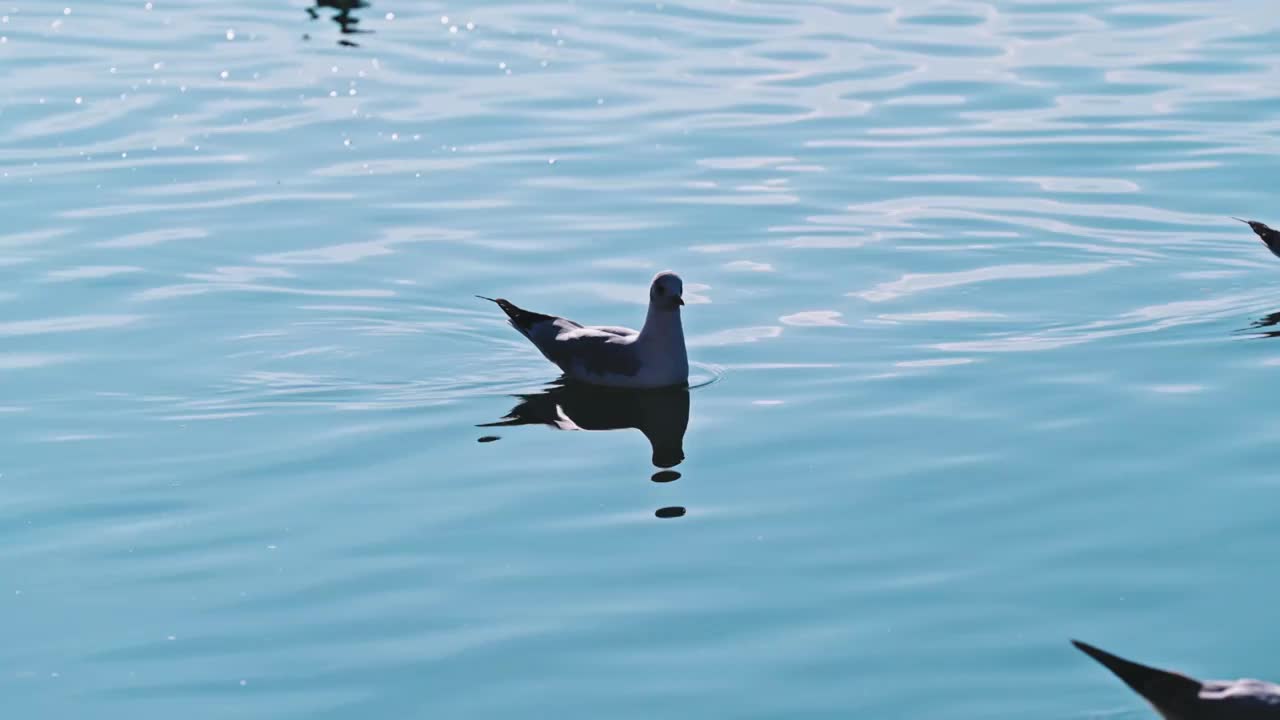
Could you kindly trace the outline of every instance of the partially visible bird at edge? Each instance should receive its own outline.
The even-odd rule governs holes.
[[[1233,219],[1248,225],[1258,236],[1274,256],[1280,257],[1280,232],[1260,222],[1233,217]]]
[[[1075,646],[1108,669],[1133,690],[1141,696],[1166,720],[1280,720],[1280,685],[1253,679],[1218,681],[1213,680],[1201,681],[1185,675],[1139,664],[1119,657],[1083,642],[1072,640]]]

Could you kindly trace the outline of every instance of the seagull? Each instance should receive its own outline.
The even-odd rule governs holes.
[[[1257,234],[1273,255],[1280,257],[1280,231],[1275,230],[1263,223],[1234,217],[1231,218],[1246,224]]]
[[[1201,681],[1179,674],[1142,665],[1123,659],[1080,641],[1072,640],[1074,645],[1107,668],[1146,700],[1166,720],[1280,720],[1280,685],[1249,679],[1229,681]]]
[[[625,327],[601,326],[588,327],[568,319],[525,310],[502,298],[477,297],[497,304],[506,314],[511,325],[534,344],[545,357],[560,368],[568,379],[588,384],[620,388],[643,389],[688,385],[688,363],[680,309],[684,305],[682,280],[674,272],[664,271],[654,277],[650,286],[648,311],[644,325],[639,332]]]

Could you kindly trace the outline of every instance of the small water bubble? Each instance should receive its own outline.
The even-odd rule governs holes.
[[[540,66],[544,68],[548,66],[548,61],[546,60],[541,60],[540,62]]]
[[[503,70],[507,69],[507,64],[504,62],[500,62],[498,65],[499,69],[503,69]]]
[[[357,90],[355,88],[351,88],[347,91],[349,96],[354,96],[357,94]]]
[[[549,165],[553,165],[557,162],[555,158],[551,158],[547,160]]]
[[[56,672],[51,672],[50,675],[51,678],[55,678],[55,679],[60,677],[60,673]]]
[[[445,16],[441,16],[440,21],[441,24],[445,25],[449,24],[449,19],[447,15],[443,15]]]
[[[398,133],[392,133],[390,138],[394,141],[398,141],[399,137]]]
[[[117,68],[113,66],[109,69],[109,73],[112,74],[116,74],[117,72]]]
[[[465,26],[468,31],[471,31],[475,29],[475,24],[476,23],[468,21]]]
[[[0,24],[7,24],[9,21],[9,16],[7,15],[3,15],[5,16],[0,16]]]
[[[458,32],[458,26],[455,25],[450,27],[449,32],[452,34],[457,34]]]
[[[329,96],[332,97],[337,97],[337,90],[333,90],[329,92]]]
[[[75,105],[81,105],[83,102],[83,98],[81,97],[76,97],[74,101]]]
[[[153,64],[153,70],[157,70],[163,69],[164,65],[163,61],[158,61],[154,63]]]
[[[331,67],[331,73],[336,73],[339,71],[339,67],[335,65]]]
[[[194,151],[199,151],[201,146],[199,145],[194,145],[193,148]]]
[[[559,32],[558,28],[553,28],[551,31],[551,35],[554,36],[558,36]]]
[[[187,90],[187,86],[183,85],[179,86],[180,92],[185,93]],[[175,117],[176,119],[176,114]]]
[[[56,29],[60,28],[64,22],[60,19],[57,20],[54,20],[51,24],[51,28]]]
[[[5,44],[9,41],[8,40],[7,36],[0,36],[0,44]]]
[[[416,141],[420,140],[422,135],[418,134],[414,134],[412,139]]]
[[[64,15],[68,15],[72,14],[72,9],[68,7],[63,9],[63,13]]]
[[[392,21],[395,19],[395,15],[393,12],[389,12],[385,14],[385,19],[388,21]]]
[[[247,684],[247,680],[243,679],[239,681],[239,685],[243,687],[248,685]]]
[[[596,100],[596,104],[599,105],[603,105],[606,101],[602,98],[597,98]]]
[[[228,41],[233,41],[236,36],[234,29],[226,29],[225,36]]]
[[[168,635],[166,639],[169,641],[176,641],[177,637],[174,635]]]
[[[126,158],[128,157],[128,153],[126,152],[121,152],[121,158]]]
[[[144,5],[144,10],[149,11],[153,10],[153,3],[151,2],[146,2]]]
[[[344,139],[343,141],[343,145],[347,147],[351,147],[351,140],[349,139]]]
[[[220,78],[226,80],[229,76],[229,72],[224,70],[220,72]]]
[[[510,75],[512,74],[512,70],[508,68],[504,71],[506,75]]]

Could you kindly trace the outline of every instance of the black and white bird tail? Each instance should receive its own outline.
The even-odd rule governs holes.
[[[534,325],[544,322],[555,321],[555,317],[523,309],[502,298],[497,299],[476,295],[477,298],[495,303],[508,317],[510,325],[527,336]]]
[[[1280,232],[1260,222],[1233,217],[1232,218],[1249,226],[1273,254],[1280,258]]]

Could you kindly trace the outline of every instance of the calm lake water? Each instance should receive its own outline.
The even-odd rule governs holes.
[[[1232,215],[1280,222],[1280,20],[1273,2],[831,1],[372,3],[346,10],[288,2],[8,0],[0,12],[0,627],[0,690],[11,718],[895,718],[932,720],[1151,717],[1140,700],[1066,642],[1075,636],[1131,657],[1210,676],[1277,675],[1275,623],[1280,371],[1280,265]],[[477,293],[583,321],[639,326],[651,275],[669,267],[685,277],[693,391],[624,402],[547,386],[558,374]],[[553,430],[557,415],[614,432]]]

